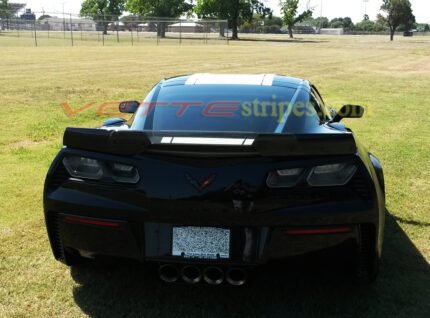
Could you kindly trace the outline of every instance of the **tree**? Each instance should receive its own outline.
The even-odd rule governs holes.
[[[374,27],[374,31],[379,32],[383,31],[387,31],[388,30],[388,26],[386,18],[382,15],[378,13],[376,17],[375,25]]]
[[[267,16],[271,17],[272,13],[271,9],[266,7],[261,1],[257,0],[198,0],[194,11],[195,11],[198,16],[202,18],[212,18],[227,19],[230,27],[232,28],[232,40],[238,40],[238,27],[241,22],[251,22],[255,13],[260,15],[264,18]],[[220,35],[224,35],[222,27],[220,30]]]
[[[339,18],[335,18],[330,21],[330,23],[329,27],[332,28],[342,28],[346,30],[352,30],[354,29],[354,25],[351,18],[349,17],[343,17],[345,18],[340,17]]]
[[[375,25],[376,23],[374,21],[368,20],[363,19],[363,20],[355,25],[355,30],[358,31],[374,32],[375,30]]]
[[[9,28],[9,19],[16,15],[18,11],[25,7],[25,4],[19,3],[11,3],[10,4],[8,0],[1,0],[0,3],[0,19],[2,20],[2,24],[4,25],[4,21],[6,21],[7,28]]]
[[[127,0],[126,8],[129,12],[140,15],[146,17],[169,18],[179,18],[182,14],[192,11],[193,5],[185,0]],[[157,22],[157,34],[161,37],[165,37],[166,23],[162,22]]]
[[[430,28],[429,24],[422,23],[418,23],[416,28],[418,32],[429,32],[430,30]]]
[[[314,18],[310,17],[302,21],[306,24],[320,29],[323,28],[328,28],[330,23],[328,18],[326,17],[320,17]]]
[[[387,14],[386,19],[388,25],[390,30],[390,40],[393,41],[395,32],[399,26],[404,25],[406,29],[411,27],[415,22],[415,17],[412,12],[411,4],[409,0],[383,0],[383,5],[382,3],[381,10]]]
[[[82,4],[80,12],[80,16],[89,17],[97,22],[102,25],[104,34],[107,34],[107,28],[110,21],[117,21],[119,16],[121,15],[124,10],[125,0],[85,0]]]
[[[298,10],[299,0],[287,0],[283,2],[281,2],[281,12],[283,16],[283,20],[288,29],[290,38],[293,38],[293,34],[292,30],[295,24],[301,22],[306,19],[312,16],[312,10],[309,9],[305,11],[298,15],[297,16]]]
[[[44,14],[42,15],[37,19],[40,21],[44,19],[51,18],[52,18],[50,15]]]
[[[329,21],[327,17],[318,17],[314,19],[314,26],[321,28],[328,28],[329,24]]]
[[[239,32],[246,33],[281,33],[281,29],[283,25],[283,21],[282,18],[275,16],[262,18],[259,14],[254,14],[252,21],[243,21],[240,25]]]

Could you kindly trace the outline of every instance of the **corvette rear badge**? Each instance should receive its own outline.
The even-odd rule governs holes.
[[[196,189],[200,191],[205,189],[209,187],[215,180],[217,175],[213,174],[201,181],[198,181],[195,177],[190,174],[186,173],[185,175],[187,179]]]

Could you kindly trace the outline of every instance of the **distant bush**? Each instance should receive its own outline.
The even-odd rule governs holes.
[[[354,30],[357,31],[364,31],[373,32],[375,29],[375,22],[373,21],[367,20],[363,20],[355,25]]]
[[[278,25],[267,25],[259,27],[257,29],[258,34],[259,33],[266,33],[266,34],[270,33],[274,33],[276,34],[281,33],[281,27]]]

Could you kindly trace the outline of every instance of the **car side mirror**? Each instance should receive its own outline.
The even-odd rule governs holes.
[[[124,101],[119,104],[119,111],[122,113],[127,113],[134,114],[137,110],[140,105],[140,103],[136,101]]]
[[[358,105],[344,105],[336,114],[333,119],[332,122],[340,122],[342,119],[347,118],[360,118],[362,117],[364,113],[364,109],[362,106]]]

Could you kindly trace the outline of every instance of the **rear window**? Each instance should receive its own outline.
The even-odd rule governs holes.
[[[235,85],[179,85],[160,88],[156,87],[147,97],[137,113],[133,125],[133,129],[159,131],[191,131],[214,132],[244,132],[263,133],[286,132],[299,132],[305,130],[309,124],[319,123],[319,117],[309,100],[309,94],[302,90],[298,92],[295,88],[267,86]]]

